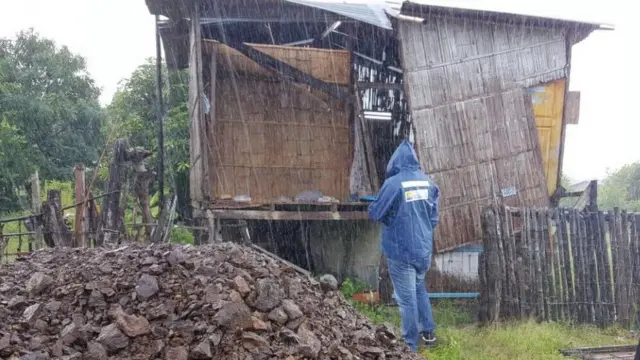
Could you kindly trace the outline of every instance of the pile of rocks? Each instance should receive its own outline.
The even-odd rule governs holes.
[[[83,249],[60,249],[39,251],[10,265],[0,267],[0,359],[169,359],[173,360],[206,359],[417,359],[394,334],[390,326],[375,326],[353,309],[335,289],[322,289],[319,283],[303,276],[287,265],[248,248],[231,243],[200,247],[163,245],[153,246],[132,245],[119,250]]]

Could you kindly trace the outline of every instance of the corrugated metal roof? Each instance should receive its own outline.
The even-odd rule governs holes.
[[[426,11],[434,12],[447,13],[456,16],[483,17],[487,16],[492,17],[514,17],[528,18],[534,20],[545,20],[560,23],[590,25],[596,28],[606,30],[614,30],[614,25],[599,22],[585,21],[538,14],[524,13],[510,10],[506,11],[493,9],[487,7],[477,6],[476,2],[473,6],[469,6],[469,1],[462,1],[458,0],[458,5],[456,1],[448,0],[411,0],[407,1],[391,0],[385,1],[389,7],[395,11],[403,11],[412,6],[418,6],[422,8]]]
[[[288,2],[320,9],[327,11],[376,26],[386,29],[391,30],[393,29],[390,21],[385,12],[385,8],[388,8],[382,3],[356,3],[320,2],[308,0],[285,0]]]

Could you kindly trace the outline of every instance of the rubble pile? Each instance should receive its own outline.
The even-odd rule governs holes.
[[[32,360],[49,359],[165,359],[170,360],[207,359],[252,360],[262,359],[417,359],[396,336],[390,326],[375,326],[350,306],[338,291],[299,274],[292,268],[252,249],[231,243],[199,247],[162,245],[147,246],[133,245],[118,250],[88,249],[51,249],[39,251],[12,264],[0,267],[0,358]]]

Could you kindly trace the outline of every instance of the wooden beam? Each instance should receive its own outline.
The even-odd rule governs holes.
[[[368,220],[368,211],[362,211],[333,212],[329,211],[271,211],[267,210],[263,211],[257,210],[212,210],[216,219],[229,220],[262,220],[285,221],[291,221],[314,220],[320,221],[361,220]]]
[[[221,42],[230,47],[238,51],[266,69],[270,70],[284,80],[290,82],[304,83],[333,97],[346,102],[350,102],[354,100],[352,96],[338,85],[325,82],[284,62],[277,59],[244,43],[234,42],[228,42],[223,39]]]
[[[202,143],[203,136],[202,132],[203,126],[203,109],[202,98],[203,94],[202,63],[202,43],[200,21],[198,3],[195,3],[191,12],[191,20],[189,32],[189,91],[188,109],[190,124],[190,190],[191,204],[194,210],[194,218],[200,215],[200,204],[204,202],[204,164],[205,162]]]
[[[403,84],[395,83],[380,83],[362,82],[358,82],[358,86],[361,90],[374,89],[383,90],[404,91]]]
[[[372,58],[361,53],[357,52],[354,51],[353,54],[364,60],[368,61],[378,66],[384,66],[384,62],[377,59]],[[390,65],[386,68],[397,73],[402,74],[403,70],[394,66]]]
[[[358,83],[354,83],[354,90],[356,98],[355,107],[357,117],[360,122],[365,148],[365,153],[372,190],[376,194],[380,187],[375,160],[371,136],[367,122],[365,118],[362,106],[362,95],[359,89]]]

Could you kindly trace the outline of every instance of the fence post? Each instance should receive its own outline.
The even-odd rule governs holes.
[[[34,246],[36,250],[44,248],[44,241],[42,231],[42,219],[41,215],[42,211],[42,203],[40,187],[39,175],[37,170],[33,175],[31,179],[31,188],[32,206],[32,210],[35,216],[33,219],[33,226],[35,234],[34,237],[35,242]]]
[[[614,209],[612,223],[614,231],[613,230],[611,244],[613,257],[614,279],[614,297],[616,313],[615,320],[622,325],[626,319],[626,315],[624,310],[625,298],[624,263],[623,249],[621,248],[623,241],[622,216],[619,208],[615,207]]]
[[[50,244],[57,247],[69,246],[71,242],[71,235],[63,220],[61,208],[61,197],[60,190],[55,190],[48,190],[46,203],[43,207],[43,220],[44,228],[48,237],[50,238]]]
[[[483,209],[481,217],[482,233],[484,248],[479,269],[481,282],[481,313],[480,320],[484,322],[498,322],[500,315],[500,307],[502,291],[502,275],[504,267],[500,263],[500,236],[498,223],[500,215],[495,207],[490,206]]]
[[[78,164],[74,166],[75,190],[75,200],[78,205],[76,206],[74,230],[75,230],[73,247],[85,246],[84,226],[85,210],[86,206],[84,202],[85,198],[85,168],[83,164]]]

